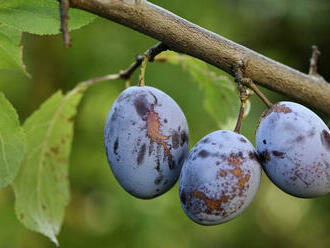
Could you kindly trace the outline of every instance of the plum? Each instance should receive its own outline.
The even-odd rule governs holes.
[[[313,112],[307,108],[299,104],[292,102],[279,102],[264,112],[259,121],[259,125],[256,131],[256,147],[263,167],[266,173],[273,183],[285,192],[294,196],[304,198],[309,198],[321,196],[327,194],[330,190],[330,136],[329,129],[323,121]]]
[[[128,192],[137,198],[148,199],[153,198],[166,192],[175,184],[179,176],[183,162],[188,155],[189,149],[189,132],[186,119],[182,111],[175,101],[163,92],[155,88],[146,86],[135,87],[130,87],[123,91],[113,104],[106,120],[104,135],[104,140],[106,152],[109,164],[115,177],[121,186]]]
[[[186,215],[195,222],[202,225],[214,225],[223,223],[231,220],[243,212],[254,198],[259,187],[262,170],[257,158],[256,152],[252,144],[243,136],[235,132],[224,130],[219,130],[209,134],[199,141],[192,149],[184,163],[180,177],[179,184],[179,194],[182,207]]]

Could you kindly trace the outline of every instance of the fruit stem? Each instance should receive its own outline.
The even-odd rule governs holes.
[[[139,79],[138,86],[145,86],[145,76],[146,66],[149,59],[148,56],[145,56],[143,60],[141,65],[141,69]]]
[[[256,94],[265,104],[268,108],[271,108],[272,104],[265,95],[261,92],[250,78],[243,78],[241,81],[244,85],[253,90]]]
[[[249,95],[246,90],[244,86],[241,82],[238,82],[238,89],[240,93],[240,99],[241,103],[238,117],[234,131],[234,132],[239,133],[240,133],[241,126],[244,115],[244,113],[246,102],[249,96]]]

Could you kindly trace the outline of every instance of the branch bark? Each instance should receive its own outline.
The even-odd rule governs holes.
[[[133,0],[70,0],[70,6],[76,8],[82,9],[113,21],[131,28],[137,31],[154,38],[164,43],[172,50],[190,55],[202,60],[219,68],[234,76],[234,68],[243,60],[246,66],[244,73],[244,77],[249,78],[256,83],[272,90],[286,95],[315,108],[325,113],[330,116],[330,84],[322,78],[300,72],[255,52],[190,22],[170,12],[147,1],[142,1],[138,3]]]

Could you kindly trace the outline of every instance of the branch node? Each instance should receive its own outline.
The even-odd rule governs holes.
[[[60,31],[62,32],[63,36],[64,44],[66,48],[72,47],[71,46],[71,37],[68,28],[68,19],[69,21],[68,13],[70,6],[70,4],[69,0],[60,0],[59,9],[60,7],[60,14],[61,24]]]
[[[150,62],[153,62],[155,57],[162,52],[167,50],[169,49],[167,45],[165,43],[161,42],[158,43],[149,49],[144,53],[144,56],[146,56]]]
[[[266,105],[269,109],[272,105],[272,104],[267,98],[258,88],[250,78],[245,78],[243,74],[244,74],[244,71],[243,71],[246,67],[246,65],[247,61],[242,60],[242,63],[237,64],[237,65],[235,68],[234,74],[235,76],[235,82],[237,82],[240,88],[240,84],[241,84],[251,89]]]

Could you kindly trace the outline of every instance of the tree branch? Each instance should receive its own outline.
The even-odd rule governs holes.
[[[212,32],[202,28],[170,12],[147,1],[121,0],[70,0],[70,6],[88,11],[138,31],[165,43],[172,50],[187,54],[200,59],[221,69],[234,76],[234,68],[243,59],[246,63],[246,67],[243,76],[252,80],[258,84],[277,92],[282,93],[304,103],[312,106],[330,115],[330,84],[321,77],[317,77],[305,74],[291,68],[266,57]]]

